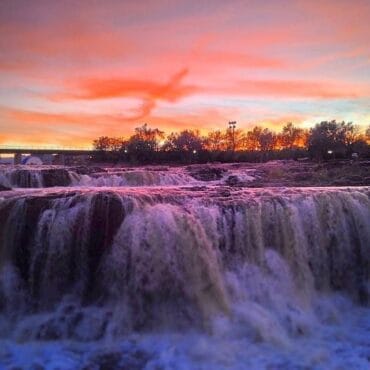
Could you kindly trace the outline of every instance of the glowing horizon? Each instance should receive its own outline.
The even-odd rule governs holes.
[[[144,3],[113,0],[103,2],[97,1],[64,2],[5,0],[0,5],[0,144],[28,144],[78,146],[90,146],[93,139],[102,136],[129,136],[135,128],[145,122],[168,133],[185,129],[198,129],[205,132],[215,129],[226,129],[228,120],[236,120],[239,128],[247,130],[258,124],[278,131],[288,121],[305,128],[323,120],[346,120],[365,127],[370,123],[370,51],[368,44],[370,37],[370,2],[366,0],[338,1],[280,0],[263,4],[259,1],[148,1]]]

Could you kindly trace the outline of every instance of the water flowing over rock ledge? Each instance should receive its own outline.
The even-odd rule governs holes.
[[[52,353],[69,341],[73,341],[73,368],[80,369],[111,363],[113,370],[130,363],[139,368],[155,369],[156,364],[165,369],[174,368],[161,356],[174,341],[181,352],[168,356],[191,368],[225,368],[219,362],[223,350],[209,358],[210,347],[220,345],[235,368],[248,362],[252,369],[267,368],[280,357],[283,368],[293,368],[303,360],[292,355],[302,346],[308,351],[303,355],[311,365],[316,361],[328,365],[336,355],[343,362],[359,367],[367,364],[366,336],[370,331],[368,308],[370,295],[370,191],[370,187],[304,188],[265,188],[257,189],[204,184],[195,186],[107,187],[65,187],[3,191],[0,196],[0,324],[4,353],[0,352],[0,369],[5,357],[15,362],[11,347],[23,352],[23,343],[45,343],[42,348]],[[332,344],[326,338],[333,329],[350,333],[355,327],[357,332],[343,342],[336,338]],[[321,340],[330,357],[317,358],[311,347]],[[108,343],[109,352],[100,352],[97,348],[102,341]],[[358,356],[350,359],[350,348],[353,344],[358,350]],[[81,345],[89,355],[85,358],[77,354]],[[231,355],[229,345],[235,346],[236,355]],[[190,342],[197,343],[197,351],[189,347]],[[269,354],[262,355],[264,346],[268,346]],[[244,353],[243,362],[236,359]]]
[[[37,188],[58,186],[91,187],[102,187],[106,186],[115,187],[209,185],[226,185],[236,187],[285,187],[298,186],[302,187],[317,186],[370,186],[370,163],[365,161],[353,162],[340,161],[317,164],[318,163],[301,163],[294,161],[272,161],[260,164],[242,163],[227,164],[193,165],[185,167],[158,166],[140,167],[116,167],[104,168],[93,166],[66,167],[62,166],[8,166],[0,165],[0,186],[19,188]]]
[[[219,298],[224,294],[221,272],[237,263],[266,264],[265,255],[270,249],[276,251],[289,265],[295,275],[295,283],[309,292],[314,285],[319,289],[344,289],[361,301],[367,300],[369,249],[369,188],[305,189],[269,189],[232,191],[225,187],[177,188],[101,189],[64,190],[58,189],[9,192],[0,204],[0,219],[3,226],[0,234],[2,267],[10,263],[20,278],[19,285],[25,285],[26,293],[31,295],[35,305],[42,308],[60,300],[78,286],[78,293],[88,300],[100,300],[116,283],[117,277],[110,276],[115,266],[123,275],[122,287],[134,283],[136,293],[143,289],[143,296],[134,299],[144,299],[148,283],[151,299],[165,286],[177,282],[178,286],[168,286],[169,292],[182,296],[187,291],[190,278],[198,275],[205,285],[209,284],[210,294],[206,301],[214,299],[215,310],[227,308],[226,297]],[[121,254],[119,269],[110,259],[114,253]],[[185,296],[191,301],[201,292],[190,290]],[[125,264],[136,252],[137,261],[132,267]],[[199,271],[191,271],[200,262]],[[161,267],[153,265],[154,258]],[[201,302],[194,302],[203,309]],[[112,262],[106,270],[103,266]],[[154,275],[159,267],[159,276]],[[167,299],[161,296],[162,303]]]

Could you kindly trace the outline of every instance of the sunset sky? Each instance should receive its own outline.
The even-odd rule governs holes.
[[[226,128],[228,120],[236,120],[240,128],[248,129],[258,124],[278,130],[284,123],[291,121],[302,127],[308,127],[322,120],[333,119],[351,121],[364,127],[370,124],[370,0],[326,1],[301,0],[187,1],[130,1],[106,0],[102,1],[0,0],[0,144],[35,145],[88,146],[97,136],[129,136],[134,128],[146,122],[167,132],[189,128],[199,128],[202,132]]]

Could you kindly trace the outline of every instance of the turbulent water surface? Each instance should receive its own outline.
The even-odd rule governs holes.
[[[44,167],[34,168],[4,166],[0,171],[0,184],[13,190],[0,191],[0,369],[105,369],[282,369],[370,369],[370,187],[295,188],[249,188],[247,184],[258,176],[257,171],[243,171],[234,167],[201,170],[197,168],[171,168],[121,169]]]

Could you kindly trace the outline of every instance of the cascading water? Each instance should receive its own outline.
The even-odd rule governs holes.
[[[71,185],[72,181],[77,175],[73,172],[59,166],[50,166],[46,168],[36,166],[32,168],[29,166],[23,166],[0,166],[0,184],[7,187],[26,188],[36,188],[60,186],[67,186]]]
[[[99,173],[92,175],[85,175],[75,176],[73,183],[76,186],[91,186],[100,187],[107,186],[111,187],[130,186],[152,186],[183,185],[191,183],[197,183],[197,181],[181,171],[153,171],[133,169],[133,170],[121,172],[120,171],[104,173],[103,174]]]
[[[90,187],[22,189],[0,193],[0,368],[41,369],[352,369],[368,369],[370,356],[370,187],[336,188],[292,188],[258,189],[236,188],[212,184],[207,186],[125,187],[104,188]]]
[[[64,168],[56,166],[49,166],[49,168],[38,167],[30,168],[26,166],[22,166],[6,167],[4,166],[0,168],[0,185],[8,187],[21,188],[37,188],[61,186],[105,187],[138,186],[152,186],[183,185],[191,183],[195,184],[199,182],[181,169],[169,171],[167,170],[149,170],[133,168],[129,170],[106,171],[86,173],[79,168]]]
[[[212,167],[188,168],[180,167],[168,168],[164,167],[156,168],[110,168],[110,169],[83,167],[39,166],[4,166],[0,166],[0,185],[12,188],[37,188],[63,186],[98,187],[161,186],[188,185],[195,185],[205,183],[227,183],[230,179],[235,182],[249,182],[255,180],[250,171],[237,171],[230,169],[213,169]]]

